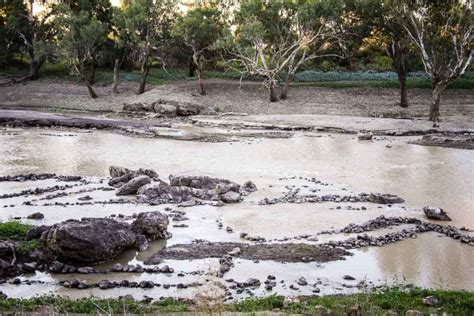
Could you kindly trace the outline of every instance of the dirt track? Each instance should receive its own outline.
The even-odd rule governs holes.
[[[240,87],[238,81],[220,80],[215,79],[206,81],[208,96],[198,96],[194,81],[183,81],[161,86],[148,86],[149,90],[141,96],[135,96],[135,84],[122,83],[120,93],[116,95],[111,94],[111,86],[100,86],[96,88],[100,98],[93,100],[88,96],[86,88],[76,83],[44,80],[0,88],[0,107],[15,109],[23,108],[52,110],[59,111],[67,110],[101,112],[120,111],[124,103],[135,102],[149,102],[161,98],[199,103],[208,111],[216,110],[220,112],[244,112],[250,114],[319,114],[388,117],[427,117],[430,98],[430,89],[413,89],[409,91],[410,108],[404,110],[397,106],[398,89],[376,88],[333,89],[310,87],[295,87],[290,92],[288,100],[272,103],[268,102],[266,91],[259,82],[244,82]],[[446,90],[442,98],[441,114],[443,121],[472,121],[474,114],[474,90],[457,90]]]

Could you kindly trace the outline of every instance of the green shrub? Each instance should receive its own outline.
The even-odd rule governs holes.
[[[40,241],[36,239],[37,240],[21,241],[16,248],[16,250],[20,255],[24,255],[34,250],[39,248],[41,246],[41,242]]]
[[[0,239],[5,240],[5,239],[18,240],[22,240],[25,236],[28,231],[31,227],[30,225],[23,224],[19,222],[14,221],[10,221],[8,222],[0,223]]]
[[[320,69],[325,72],[332,71],[333,71],[337,70],[338,66],[334,62],[327,60],[323,60],[319,66]]]

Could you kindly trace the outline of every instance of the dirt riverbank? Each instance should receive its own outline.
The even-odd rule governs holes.
[[[99,99],[91,99],[82,85],[71,82],[42,80],[0,88],[0,109],[47,109],[51,111],[120,112],[124,103],[152,101],[161,98],[177,101],[199,103],[206,112],[242,112],[252,115],[318,114],[329,115],[344,115],[366,117],[424,118],[428,117],[429,105],[431,98],[429,89],[409,89],[410,108],[403,109],[398,106],[398,90],[389,88],[358,88],[336,89],[301,86],[291,89],[288,100],[272,103],[268,102],[265,88],[259,82],[244,82],[240,85],[238,81],[213,79],[206,81],[207,96],[199,96],[196,92],[195,81],[180,81],[158,86],[149,85],[146,93],[137,97],[135,93],[136,86],[126,82],[122,83],[119,94],[112,94],[110,85],[96,87]],[[474,116],[474,90],[460,89],[446,90],[442,97],[441,118],[445,121],[471,121]]]

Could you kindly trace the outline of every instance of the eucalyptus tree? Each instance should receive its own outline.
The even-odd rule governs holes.
[[[129,52],[133,60],[135,60],[140,67],[140,81],[138,90],[138,94],[142,94],[145,90],[148,75],[153,61],[158,60],[164,68],[165,63],[167,48],[171,39],[172,25],[176,16],[176,8],[177,2],[174,0],[136,0],[134,1],[125,2],[121,11],[117,11],[114,19],[117,36],[116,40],[118,47]]]
[[[399,4],[397,5],[398,0],[352,0],[351,4],[353,12],[369,26],[371,31],[370,37],[376,39],[381,45],[390,59],[393,68],[397,74],[400,87],[400,107],[407,107],[409,105],[406,85],[408,72],[407,63],[407,58],[410,52],[410,42],[407,32],[399,22],[399,18],[402,14]]]
[[[426,73],[430,76],[432,85],[432,96],[429,119],[434,122],[438,122],[440,103],[442,93],[450,83],[463,75],[471,64],[473,57],[474,42],[472,1],[468,0],[404,0],[401,5],[403,12],[401,23],[407,32],[411,41],[419,50]]]
[[[280,98],[285,100],[294,75],[304,64],[313,59],[333,55],[324,53],[324,48],[337,38],[334,21],[328,11],[331,5],[329,1],[297,1],[285,0],[281,1],[261,0],[248,0],[242,2],[236,18],[239,24],[237,31],[230,47],[232,58],[229,62],[244,74],[256,75],[264,78],[264,86],[268,89],[270,101],[274,102],[278,101],[276,90],[278,76],[285,75],[285,81]]]
[[[57,35],[59,51],[64,61],[74,74],[77,75],[86,86],[92,98],[97,98],[98,96],[92,86],[95,79],[96,61],[103,52],[101,48],[103,44],[107,39],[109,27],[108,23],[101,22],[97,17],[87,10],[76,10],[67,4],[61,4],[56,7],[54,11],[55,17],[53,23],[57,31]]]
[[[46,10],[41,14],[37,15],[33,15],[33,0],[27,2],[16,0],[6,0],[2,5],[2,9],[0,15],[0,22],[3,21],[1,29],[4,34],[1,41],[6,43],[7,50],[4,51],[4,59],[8,56],[12,47],[25,52],[29,58],[29,75],[19,80],[14,80],[14,82],[29,80],[34,80],[39,78],[39,72],[46,60],[54,58],[54,44],[53,40],[54,34],[51,24],[51,20],[50,11]]]
[[[192,52],[192,60],[194,64],[199,87],[199,93],[205,96],[206,92],[203,81],[203,71],[207,60],[207,56],[218,48],[218,42],[228,35],[228,28],[221,10],[214,4],[196,7],[177,19],[173,29],[174,36],[181,39],[184,43]]]

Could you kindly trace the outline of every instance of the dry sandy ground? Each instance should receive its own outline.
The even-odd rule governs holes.
[[[410,107],[405,110],[397,106],[398,90],[383,88],[365,88],[335,89],[311,87],[296,87],[291,89],[288,100],[272,103],[268,101],[266,90],[259,82],[245,82],[240,86],[238,81],[212,79],[206,82],[208,94],[204,96],[198,96],[195,81],[182,81],[160,86],[148,86],[148,91],[140,96],[135,95],[136,84],[122,83],[120,93],[116,95],[111,93],[111,86],[96,86],[99,98],[94,100],[89,97],[85,87],[75,83],[44,80],[0,88],[0,108],[51,110],[59,111],[68,110],[94,112],[117,112],[121,110],[124,103],[151,102],[161,99],[178,100],[197,103],[204,106],[206,110],[216,109],[220,112],[242,112],[254,115],[318,114],[337,115],[346,115],[364,117],[401,117],[424,118],[428,116],[430,97],[430,89],[413,89],[409,91]],[[446,90],[443,96],[441,110],[442,120],[449,122],[457,122],[472,123],[474,119],[474,90]]]

